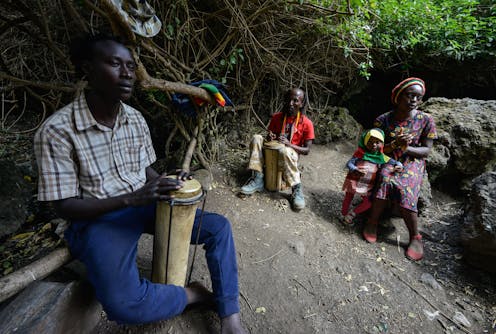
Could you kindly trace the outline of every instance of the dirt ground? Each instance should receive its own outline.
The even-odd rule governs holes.
[[[338,221],[342,196],[341,187],[345,174],[344,165],[354,149],[345,143],[327,146],[314,145],[309,156],[302,157],[303,183],[307,207],[301,212],[293,212],[288,204],[289,191],[278,193],[263,192],[244,198],[238,196],[239,186],[246,175],[240,172],[243,161],[233,163],[226,160],[214,170],[213,189],[208,192],[206,209],[226,215],[232,223],[238,255],[241,315],[248,333],[496,333],[496,277],[470,267],[463,260],[459,239],[461,202],[434,190],[432,206],[423,210],[420,221],[425,243],[425,258],[417,263],[407,260],[403,254],[409,236],[400,218],[386,219],[380,226],[379,239],[376,244],[367,244],[361,236],[361,223],[352,228],[344,226]],[[176,318],[158,323],[138,326],[120,326],[103,318],[93,333],[219,333],[219,322],[214,311],[199,306],[187,310]],[[145,235],[140,242],[139,266],[145,276],[150,276],[152,239]],[[202,250],[199,246],[192,279],[211,286]]]

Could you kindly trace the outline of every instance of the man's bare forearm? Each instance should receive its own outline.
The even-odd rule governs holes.
[[[74,198],[70,198],[52,202],[57,214],[62,218],[70,220],[82,220],[93,219],[109,212],[124,208],[125,207],[130,206],[130,196],[128,194],[105,199],[100,199],[88,198],[84,199]]]

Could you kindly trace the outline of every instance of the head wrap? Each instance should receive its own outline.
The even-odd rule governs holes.
[[[383,164],[388,162],[391,159],[383,153],[383,147],[379,151],[373,152],[369,151],[366,145],[367,145],[368,141],[373,137],[378,139],[384,142],[384,132],[378,128],[373,128],[375,129],[368,130],[362,133],[359,143],[359,147],[355,152],[353,156],[360,159],[369,161],[373,163],[379,164]]]
[[[422,79],[414,77],[410,77],[402,81],[393,88],[391,96],[391,101],[393,105],[397,105],[397,100],[401,93],[407,88],[413,85],[417,85],[421,86],[422,90],[422,95],[425,95],[426,90],[425,83]]]

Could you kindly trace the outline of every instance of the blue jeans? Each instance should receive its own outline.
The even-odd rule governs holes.
[[[184,287],[153,283],[144,278],[140,278],[136,262],[138,240],[144,231],[154,231],[156,204],[147,206],[126,208],[109,213],[90,221],[72,221],[65,234],[72,256],[83,262],[86,267],[88,278],[95,290],[96,295],[110,319],[122,323],[133,324],[153,322],[170,318],[181,313],[188,304]],[[223,216],[205,211],[200,233],[199,244],[204,244],[218,314],[222,318],[239,312],[238,287],[238,275],[234,242],[229,221]],[[191,244],[196,241],[200,213],[197,209],[193,230]]]

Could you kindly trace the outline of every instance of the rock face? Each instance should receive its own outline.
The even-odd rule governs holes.
[[[340,140],[348,140],[358,144],[358,141],[362,128],[358,122],[351,116],[346,108],[338,107],[329,107],[319,113],[314,115],[309,115],[313,122],[315,127],[315,144],[326,144]]]
[[[461,237],[462,243],[464,247],[464,253],[466,260],[475,266],[491,272],[496,272],[496,268],[494,265],[496,261],[496,172],[487,172],[478,177],[473,180],[469,201],[465,208],[464,219],[464,226]]]
[[[457,192],[458,190],[469,191],[471,179],[486,172],[495,170],[496,166],[496,100],[484,101],[466,98],[461,99],[431,98],[422,105],[422,109],[434,117],[438,131],[439,138],[435,143],[434,148],[428,159],[429,180],[441,188]]]
[[[11,160],[0,160],[0,226],[3,226],[0,230],[0,237],[10,234],[16,231],[25,221],[28,203],[31,193],[32,186],[24,178],[22,170]]]

